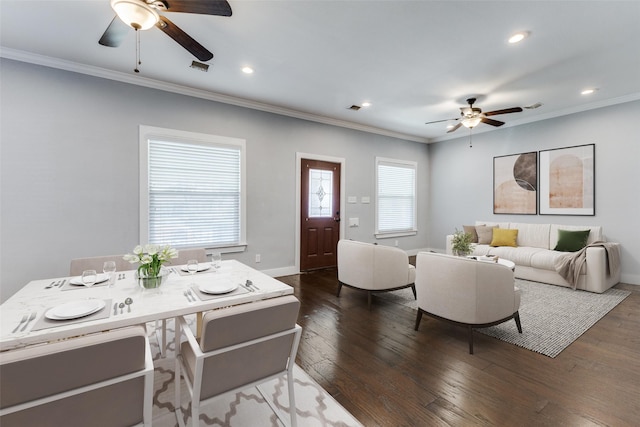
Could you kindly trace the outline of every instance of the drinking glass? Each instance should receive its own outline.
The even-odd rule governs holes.
[[[212,265],[216,271],[217,270],[220,269],[221,265],[222,258],[221,257],[221,253],[219,252],[214,252],[211,254],[212,264]]]
[[[192,282],[193,280],[193,276],[198,270],[198,261],[194,259],[190,259],[192,260],[188,260],[187,265],[187,269],[192,278]]]
[[[103,273],[105,273],[108,277],[108,286],[110,287],[114,285],[115,281],[116,264],[115,261],[105,261],[103,265]]]
[[[82,282],[85,286],[90,287],[94,285],[96,283],[97,279],[97,274],[96,270],[84,270],[81,277],[82,278]]]

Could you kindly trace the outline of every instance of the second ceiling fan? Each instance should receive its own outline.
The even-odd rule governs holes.
[[[213,58],[213,54],[166,17],[157,13],[162,11],[223,16],[232,16],[231,5],[225,0],[111,0],[111,6],[117,15],[112,21],[100,39],[99,44],[110,47],[118,47],[131,28],[137,31],[149,29],[154,26],[158,28],[174,40],[201,61],[207,61]]]
[[[428,122],[426,124],[436,123],[450,121],[457,121],[459,122],[446,132],[449,133],[454,132],[462,126],[472,129],[480,123],[484,123],[489,125],[498,127],[503,125],[505,123],[488,117],[492,116],[511,113],[521,112],[524,110],[520,107],[515,107],[487,112],[483,113],[481,109],[473,106],[476,101],[476,98],[468,98],[466,102],[470,105],[467,107],[460,107],[460,117],[451,119],[447,119]]]

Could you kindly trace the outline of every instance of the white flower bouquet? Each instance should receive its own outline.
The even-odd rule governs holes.
[[[178,251],[170,247],[170,245],[161,246],[152,244],[147,244],[146,246],[138,245],[133,249],[133,253],[127,254],[122,258],[132,264],[139,263],[138,274],[141,277],[160,277],[162,265],[170,260],[178,257]]]

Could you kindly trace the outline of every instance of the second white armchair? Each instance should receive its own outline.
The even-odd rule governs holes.
[[[372,293],[395,290],[411,287],[415,298],[416,292],[414,283],[416,272],[415,267],[410,264],[407,253],[398,248],[342,239],[338,243],[338,287],[337,294],[339,298],[342,285],[367,291],[368,295],[368,305],[370,309]]]

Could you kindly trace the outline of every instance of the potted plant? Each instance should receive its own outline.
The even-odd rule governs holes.
[[[146,288],[156,288],[161,285],[166,275],[162,270],[163,264],[174,258],[178,258],[178,251],[170,247],[170,245],[161,246],[150,244],[142,246],[138,245],[133,249],[133,253],[124,255],[123,259],[133,264],[138,263],[140,264],[137,270],[137,276],[141,287]]]
[[[452,251],[454,255],[461,256],[465,256],[469,255],[472,251],[471,243],[472,239],[471,234],[465,232],[460,230],[456,229],[452,239]]]

